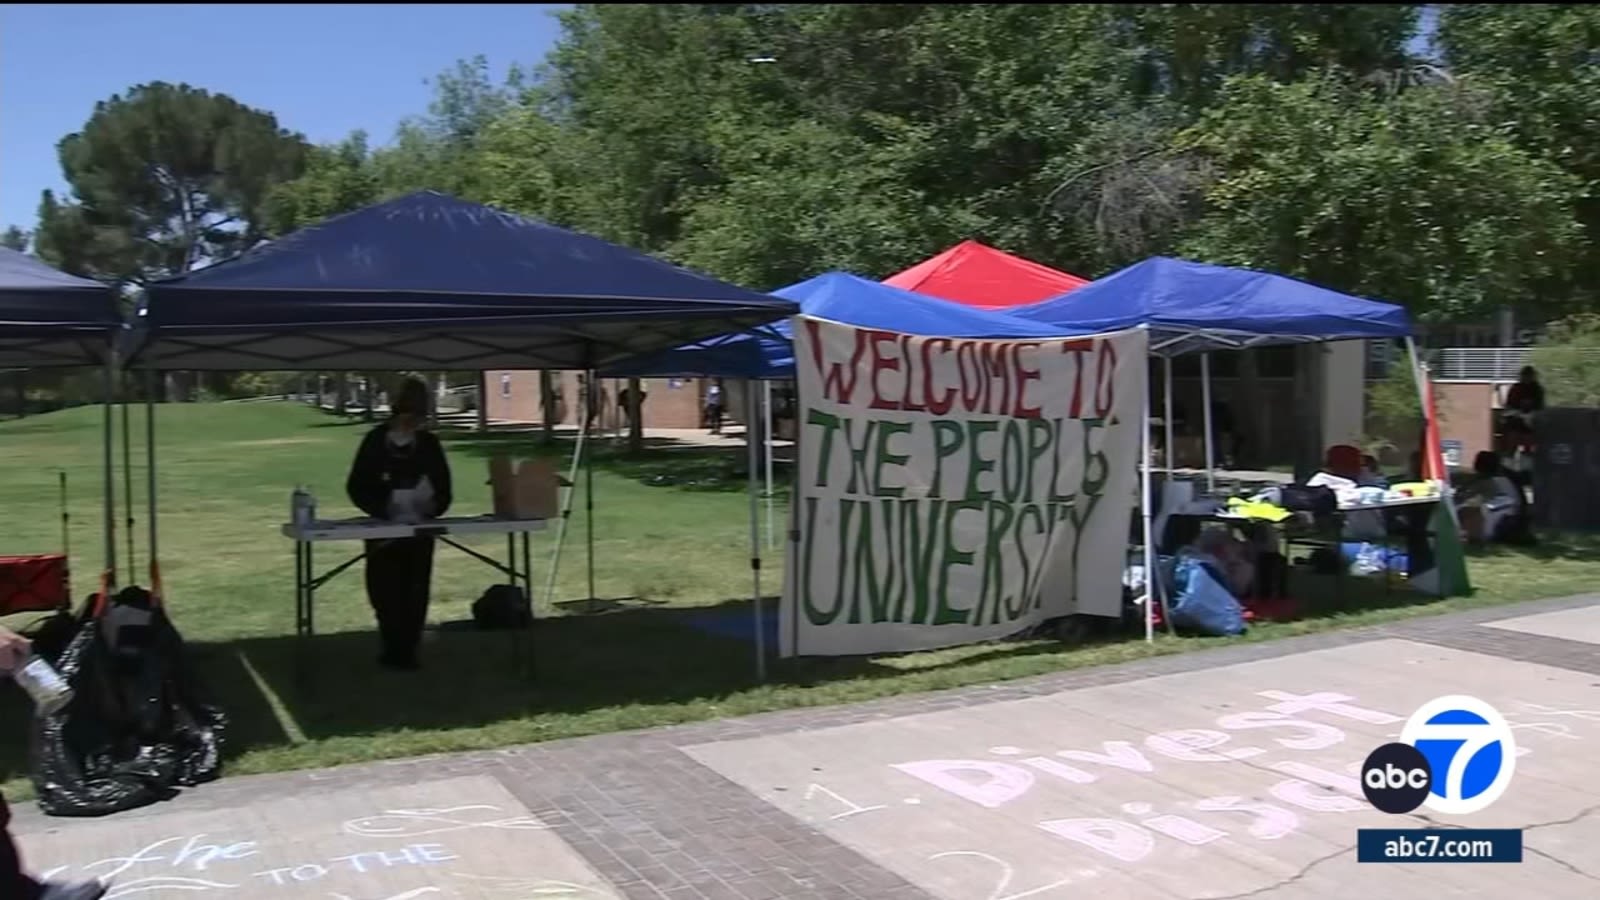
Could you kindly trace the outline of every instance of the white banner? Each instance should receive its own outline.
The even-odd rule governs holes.
[[[922,337],[854,327],[803,316],[793,319],[799,403],[799,448],[780,632],[782,655],[847,655],[927,649],[1005,637],[1045,620],[1073,613],[1119,616],[1131,516],[1135,507],[1144,396],[1147,389],[1147,334],[1140,329],[1072,339],[980,340]]]

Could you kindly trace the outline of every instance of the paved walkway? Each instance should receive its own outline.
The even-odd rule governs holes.
[[[99,821],[50,820],[20,809],[16,827],[35,866],[117,876],[113,897],[327,898],[334,900],[621,898],[712,900],[1010,900],[1068,898],[1382,898],[1402,896],[1585,898],[1600,896],[1600,789],[1593,762],[1600,729],[1600,596],[1548,601],[1258,644],[1242,644],[989,686],[475,753],[222,781],[168,804]],[[1361,800],[1351,770],[1427,698],[1470,693],[1497,705],[1514,724],[1521,753],[1514,782],[1498,804],[1460,824],[1526,828],[1526,861],[1508,866],[1356,865],[1352,851],[1357,827],[1416,827],[1422,818],[1379,815]]]

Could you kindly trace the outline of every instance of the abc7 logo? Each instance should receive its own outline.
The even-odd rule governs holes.
[[[1414,712],[1401,733],[1401,741],[1377,747],[1363,763],[1361,778],[1363,793],[1376,809],[1393,814],[1409,813],[1423,805],[1443,814],[1469,814],[1488,807],[1505,791],[1513,774],[1516,751],[1511,729],[1495,708],[1477,699],[1462,695],[1436,699]]]

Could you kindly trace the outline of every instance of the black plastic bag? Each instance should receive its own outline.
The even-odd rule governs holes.
[[[128,588],[117,595],[101,614],[88,616],[58,659],[56,667],[74,691],[74,698],[61,712],[35,720],[33,740],[33,778],[41,810],[50,815],[87,817],[105,815],[172,798],[180,789],[218,778],[226,716],[202,697],[199,683],[185,662],[183,640],[162,609],[140,588]]]

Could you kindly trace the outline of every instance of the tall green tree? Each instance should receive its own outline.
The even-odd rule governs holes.
[[[1578,183],[1574,195],[1577,214],[1588,234],[1581,271],[1589,274],[1600,268],[1600,117],[1600,7],[1577,4],[1528,4],[1512,6],[1492,4],[1447,4],[1440,14],[1438,35],[1446,63],[1456,75],[1492,91],[1494,115],[1506,123],[1520,146],[1572,174]],[[1578,278],[1569,289],[1575,301],[1592,309],[1600,303],[1600,292],[1590,277]]]
[[[26,253],[31,243],[31,235],[20,227],[13,225],[7,227],[4,232],[0,234],[0,246]]]
[[[116,282],[138,284],[237,254],[265,238],[266,199],[274,185],[293,178],[303,170],[308,147],[301,137],[280,127],[273,114],[246,106],[230,97],[185,85],[152,82],[98,103],[82,130],[63,139],[57,146],[63,173],[73,195],[67,203],[46,194],[41,204],[40,250],[79,271]]]

